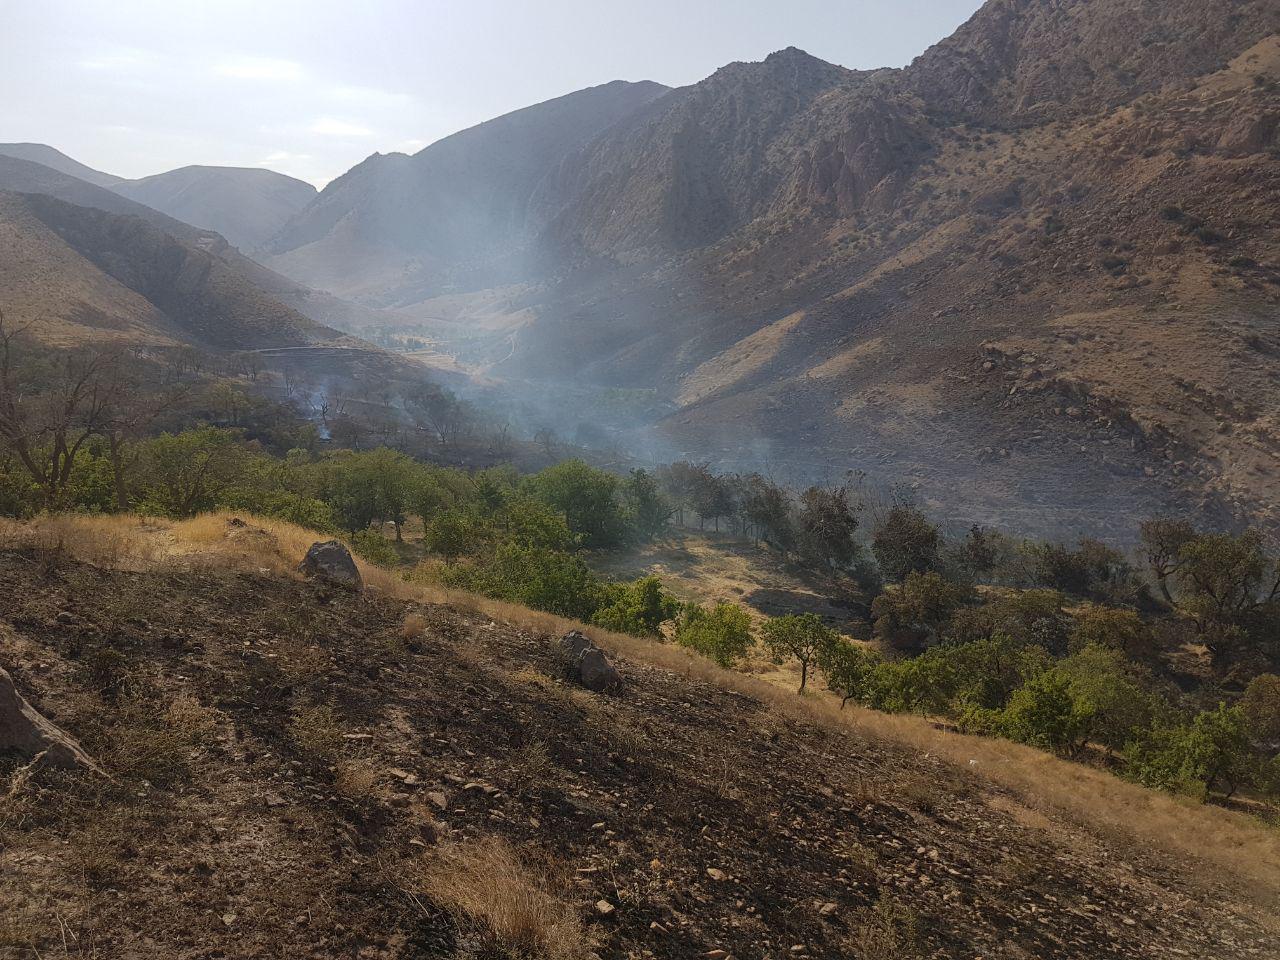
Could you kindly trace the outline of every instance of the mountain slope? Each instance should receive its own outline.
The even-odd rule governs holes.
[[[1054,536],[1065,528],[1110,534],[1117,518],[1169,510],[1279,525],[1280,385],[1270,372],[1280,347],[1274,316],[1280,296],[1280,2],[1276,0],[990,0],[965,26],[902,70],[852,72],[789,49],[756,64],[732,64],[701,82],[644,103],[565,153],[536,185],[523,219],[496,219],[463,188],[443,220],[413,191],[399,190],[418,158],[379,163],[392,187],[356,168],[350,200],[328,223],[359,244],[282,233],[276,266],[418,315],[498,375],[552,394],[561,382],[652,391],[675,410],[660,425],[654,457],[715,456],[725,466],[786,468],[801,482],[846,467],[913,484],[937,511]],[[461,222],[517,239],[484,251],[484,269],[467,270],[439,251],[478,249]],[[432,221],[439,229],[411,256],[404,225]],[[445,167],[433,170],[432,189],[448,193],[460,175]]]
[[[125,182],[122,178],[90,168],[48,145],[35,143],[0,143],[0,156],[8,157],[40,164],[99,187],[109,188]]]
[[[143,219],[65,203],[46,195],[0,193],[0,300],[9,321],[54,344],[75,344],[91,339],[115,339],[146,344],[172,345],[182,343],[236,350],[301,345],[338,336],[272,297],[207,249],[163,231]]]
[[[207,515],[182,525],[154,518],[55,518],[46,530],[7,525],[0,560],[0,654],[22,695],[93,753],[114,780],[0,767],[5,843],[0,853],[1,942],[17,951],[54,955],[65,936],[98,955],[154,958],[213,952],[235,957],[366,956],[398,960],[443,956],[674,957],[1052,958],[1233,960],[1270,955],[1275,941],[1276,837],[1262,825],[1217,807],[1187,805],[1018,745],[962,738],[910,717],[887,718],[829,706],[711,666],[667,645],[592,631],[624,676],[615,695],[594,695],[566,680],[557,637],[567,623],[457,595],[448,603],[366,565],[364,594],[298,580],[295,569],[312,536],[297,528]],[[55,561],[31,562],[54,528],[66,539]],[[127,563],[78,562],[98,551]]]
[[[308,183],[265,169],[202,166],[188,166],[149,177],[112,184],[112,190],[192,225],[218,232],[234,245],[249,252],[258,248],[316,196],[316,189]]]
[[[77,205],[140,219],[160,230],[215,256],[246,282],[263,290],[317,323],[346,329],[395,322],[396,316],[355,305],[307,287],[272,271],[244,255],[217,233],[191,225],[110,190],[99,187],[37,163],[0,155],[0,191],[43,194]]]
[[[441,140],[411,157],[402,154],[374,155],[333,182],[268,245],[271,266],[307,283],[341,295],[361,295],[385,304],[414,296],[403,291],[417,283],[438,284],[440,279],[521,247],[536,234],[543,222],[530,203],[536,187],[567,154],[665,92],[660,84],[614,82],[520,110]]]

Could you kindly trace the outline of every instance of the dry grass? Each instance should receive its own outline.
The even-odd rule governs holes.
[[[918,753],[951,762],[960,772],[1013,793],[1022,805],[1056,822],[1068,817],[1076,825],[1214,867],[1220,874],[1252,883],[1262,903],[1272,903],[1280,893],[1280,832],[1245,814],[1203,806],[1127,783],[1104,771],[1066,761],[1022,744],[943,731],[919,717],[884,714],[851,706],[844,710],[826,697],[800,697],[778,685],[722,669],[684,649],[654,641],[617,634],[552,615],[458,591],[409,581],[357,560],[368,589],[393,598],[420,603],[439,603],[536,633],[558,635],[579,628],[611,654],[730,689],[766,703],[777,716],[895,743]],[[0,523],[0,545],[18,546],[58,536],[71,556],[107,565],[132,566],[143,561],[220,565],[297,577],[296,566],[317,535],[295,526],[245,516],[247,522],[270,536],[246,536],[227,526],[231,514],[209,514],[181,524],[126,516],[94,517],[65,516],[39,520],[30,524]]]
[[[339,754],[343,746],[342,730],[335,711],[327,705],[300,708],[289,723],[289,734],[291,738],[303,752],[324,759],[333,759]]]
[[[428,898],[466,924],[475,928],[496,946],[519,955],[529,955],[556,960],[587,960],[594,957],[593,945],[574,908],[549,891],[546,881],[530,872],[507,842],[495,836],[442,847],[424,868],[423,891]]]

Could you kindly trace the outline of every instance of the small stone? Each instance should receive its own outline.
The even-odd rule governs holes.
[[[820,907],[818,912],[820,916],[832,916],[838,909],[838,905],[833,902],[826,902]]]
[[[428,800],[441,811],[447,810],[447,798],[444,792],[434,791],[426,794]]]
[[[613,915],[616,909],[614,905],[607,900],[602,899],[596,902],[595,907],[596,912],[603,917],[607,917]]]
[[[724,881],[728,879],[728,875],[723,871],[717,868],[707,868],[706,873],[710,878],[716,881]]]

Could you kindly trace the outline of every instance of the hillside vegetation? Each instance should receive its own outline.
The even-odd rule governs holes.
[[[795,699],[660,644],[592,631],[622,668],[626,686],[616,696],[591,695],[563,679],[554,636],[570,624],[510,606],[414,587],[365,565],[366,593],[298,581],[293,569],[312,535],[285,525],[213,515],[182,524],[137,518],[60,518],[3,530],[4,655],[23,693],[95,753],[114,780],[6,765],[0,831],[6,901],[0,944],[15,956],[169,955],[199,947],[241,956],[319,953],[392,957],[702,955],[918,957],[951,956],[1243,957],[1264,954],[1274,940],[1275,837],[1225,811],[1193,808],[1018,746],[955,736],[925,724]]]

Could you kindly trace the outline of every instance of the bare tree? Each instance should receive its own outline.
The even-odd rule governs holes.
[[[64,500],[75,463],[91,436],[103,435],[124,385],[119,352],[104,350],[80,350],[38,357],[34,349],[26,359],[30,367],[19,366],[19,351],[25,329],[11,330],[0,311],[0,438],[24,467],[41,490],[46,506],[57,506]],[[43,389],[36,391],[34,372],[37,367]]]

